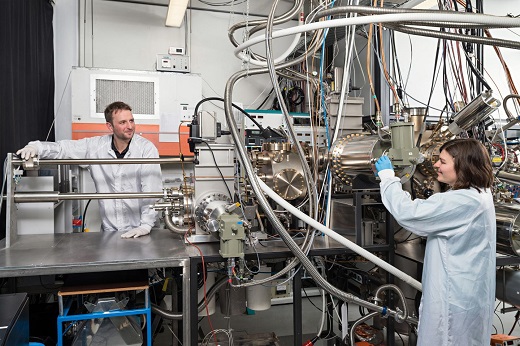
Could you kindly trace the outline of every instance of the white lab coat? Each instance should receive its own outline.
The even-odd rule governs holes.
[[[89,165],[88,168],[98,193],[151,192],[162,192],[162,180],[160,164],[111,164],[109,165]],[[99,204],[102,221],[102,230],[107,231],[128,231],[139,226],[151,230],[156,220],[157,212],[150,207],[157,199],[99,199]],[[106,135],[76,140],[64,140],[56,142],[47,142],[33,141],[28,144],[37,147],[39,158],[60,159],[91,159],[110,158],[117,159],[114,151],[111,147],[112,135]],[[125,158],[159,158],[158,151],[150,141],[138,135],[134,135]]]
[[[418,346],[432,345],[439,346],[455,345],[476,346],[489,345],[492,328],[492,321],[495,296],[496,248],[496,221],[493,198],[488,188],[480,193],[474,188],[437,193],[425,200],[418,199],[412,200],[409,194],[403,190],[399,179],[394,176],[393,170],[379,171],[382,202],[398,223],[406,229],[418,235],[427,237],[422,279],[423,291],[420,308],[418,339]]]

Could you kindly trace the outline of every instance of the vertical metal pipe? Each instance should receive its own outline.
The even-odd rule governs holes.
[[[483,67],[484,65],[484,49],[482,44],[476,44],[476,58],[477,56],[476,64],[476,68],[483,77],[484,75]],[[477,13],[483,13],[483,0],[477,0],[476,5]],[[483,86],[479,78],[476,78],[476,89],[479,94],[483,91]],[[484,37],[483,29],[477,29],[476,36],[480,37]]]
[[[189,270],[183,270],[186,272],[190,272],[187,285],[188,289],[186,292],[188,293],[188,298],[187,303],[185,307],[183,307],[183,312],[187,313],[186,319],[189,321],[188,329],[187,327],[186,332],[189,336],[186,341],[185,339],[184,345],[198,345],[198,338],[197,329],[198,323],[197,316],[198,318],[197,307],[197,264],[201,262],[200,258],[196,257],[191,257],[189,261]]]
[[[301,270],[297,270],[293,278],[293,321],[294,343],[296,345],[302,345],[303,340],[302,329],[302,297],[301,293],[302,287],[301,274]]]
[[[6,230],[5,247],[8,248],[16,242],[18,233],[17,230],[17,218],[14,197],[15,184],[14,183],[14,167],[12,166],[13,154],[9,153],[7,156],[6,169],[7,188],[6,221]]]

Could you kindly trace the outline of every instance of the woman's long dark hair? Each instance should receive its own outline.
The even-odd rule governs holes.
[[[444,150],[454,158],[454,166],[457,176],[457,180],[452,187],[453,190],[462,189],[466,189],[472,187],[481,192],[481,189],[490,188],[493,182],[493,174],[491,160],[489,154],[483,144],[475,139],[454,139],[441,146],[440,151]]]

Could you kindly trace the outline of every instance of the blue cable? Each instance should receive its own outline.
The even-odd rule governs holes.
[[[325,62],[324,57],[326,37],[329,29],[327,28],[324,33],[323,41],[322,42],[320,71],[320,81],[321,91],[320,93],[323,112],[323,117],[325,125],[327,145],[327,147],[330,151],[331,146],[331,142],[329,132],[329,125],[327,117],[326,107],[325,102],[323,82],[323,70]],[[326,181],[327,181],[327,187],[331,182],[332,177],[330,170],[328,170]],[[328,190],[325,190],[324,199],[324,209],[327,210],[327,202]],[[333,7],[336,0],[333,0],[330,5],[330,9]],[[332,18],[329,15],[327,18],[328,19]]]

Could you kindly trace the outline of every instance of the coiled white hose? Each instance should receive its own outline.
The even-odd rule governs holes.
[[[520,27],[520,18],[503,17],[487,15],[485,16],[466,13],[441,13],[437,14],[427,13],[401,13],[397,14],[391,14],[375,15],[363,17],[336,19],[325,21],[312,23],[303,25],[280,30],[273,33],[271,38],[277,38],[320,29],[356,25],[363,25],[373,23],[382,23],[408,21],[421,22],[419,21],[431,22],[433,21],[455,23],[469,23],[485,25],[501,25],[501,27]],[[265,36],[258,36],[239,45],[234,51],[236,57],[239,53],[255,44],[265,41]]]
[[[422,292],[422,287],[421,283],[410,276],[361,247],[347,239],[341,235],[325,226],[294,207],[266,185],[261,179],[257,179],[258,182],[262,190],[272,199],[278,204],[302,221],[314,228],[322,232],[326,235],[370,261],[376,265],[407,283],[416,289]]]

